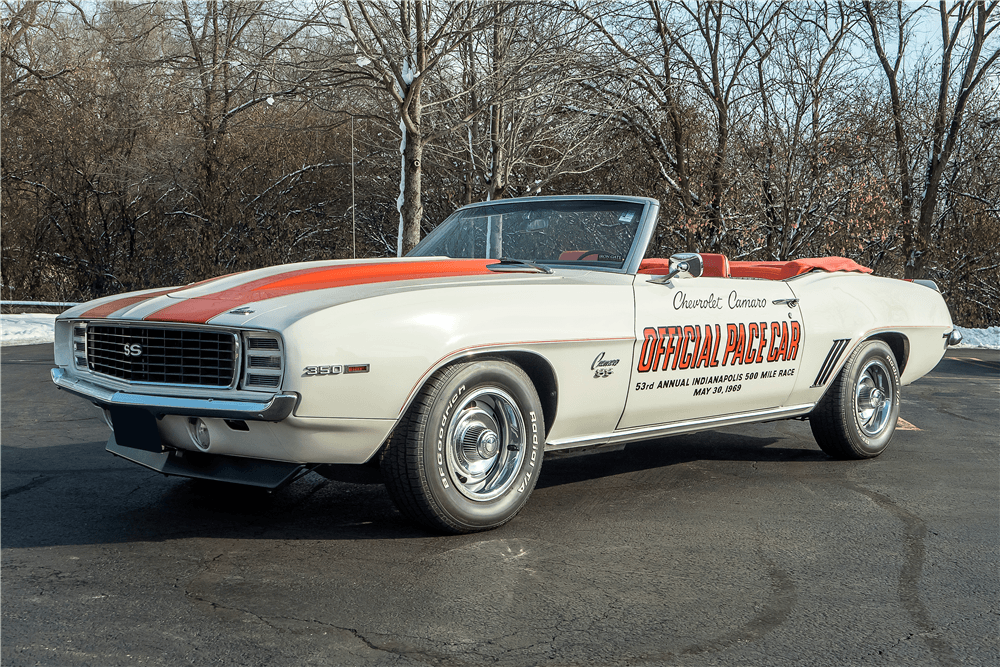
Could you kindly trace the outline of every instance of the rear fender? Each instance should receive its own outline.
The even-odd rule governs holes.
[[[787,281],[799,301],[804,326],[803,363],[790,400],[794,403],[818,402],[849,357],[860,344],[871,339],[882,339],[892,350],[901,374],[901,384],[907,385],[927,373],[939,362],[947,346],[947,336],[953,328],[946,304],[939,293],[924,286],[899,280],[851,273],[814,273]]]

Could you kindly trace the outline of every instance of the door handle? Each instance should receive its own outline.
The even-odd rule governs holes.
[[[797,298],[787,298],[785,299],[779,299],[772,301],[772,304],[777,305],[786,305],[790,308],[794,308],[798,305],[799,299]]]

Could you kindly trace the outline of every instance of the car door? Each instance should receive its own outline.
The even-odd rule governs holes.
[[[619,429],[638,427],[765,410],[782,406],[790,395],[801,360],[805,333],[797,301],[789,286],[781,281],[708,277],[674,279],[666,283],[649,282],[653,276],[639,274],[634,281],[636,343],[633,354],[630,385]]]

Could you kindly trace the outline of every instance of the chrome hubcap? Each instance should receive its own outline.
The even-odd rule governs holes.
[[[514,399],[505,391],[496,387],[482,387],[470,392],[456,408],[449,422],[446,435],[447,465],[451,481],[464,496],[477,501],[488,501],[503,495],[512,485],[526,453],[526,437],[523,419]]]
[[[883,432],[889,424],[890,416],[894,399],[890,372],[880,360],[872,360],[864,368],[859,378],[855,391],[855,405],[857,421],[862,431],[869,436],[876,436]]]

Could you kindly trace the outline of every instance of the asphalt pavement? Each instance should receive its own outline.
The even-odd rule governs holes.
[[[782,421],[638,443],[619,451],[547,459],[529,505],[510,523],[489,533],[440,537],[405,522],[381,486],[332,482],[312,473],[276,493],[161,476],[104,452],[109,431],[94,407],[55,388],[49,380],[52,346],[22,346],[0,351],[0,602],[3,608],[0,662],[6,667],[25,665],[610,665],[992,665],[1000,664],[1000,351],[954,349],[929,376],[902,390],[902,427],[883,456],[867,462],[832,461],[817,448],[805,421]]]

